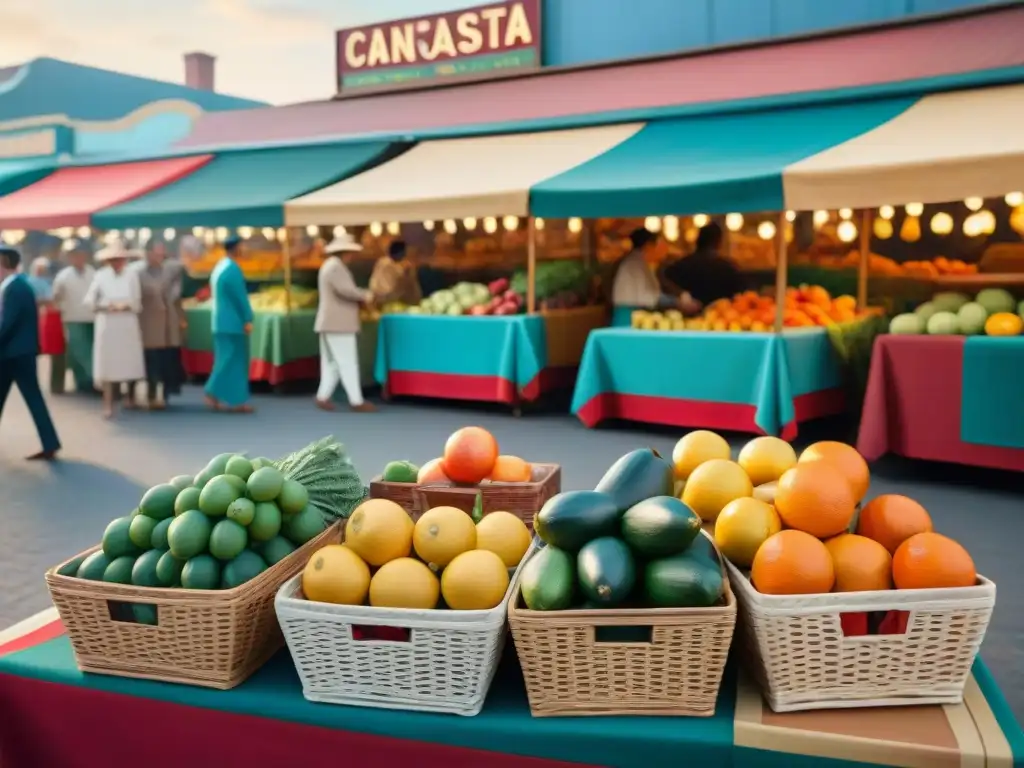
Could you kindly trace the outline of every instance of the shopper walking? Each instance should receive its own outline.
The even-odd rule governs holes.
[[[314,328],[319,335],[320,353],[320,383],[316,398],[317,407],[329,411],[334,410],[333,396],[340,381],[346,393],[351,409],[357,412],[372,412],[376,410],[372,404],[364,401],[361,388],[357,336],[360,330],[360,306],[372,302],[374,294],[356,286],[354,279],[342,256],[362,251],[362,247],[347,233],[329,243],[325,250],[326,258],[318,273],[319,302]]]
[[[104,417],[113,418],[115,386],[127,385],[123,407],[129,409],[135,408],[134,383],[145,379],[145,366],[139,317],[142,307],[141,287],[137,269],[129,269],[127,264],[135,256],[118,243],[108,247],[97,253],[96,260],[103,265],[96,273],[84,300],[96,314],[93,360],[93,374],[95,382],[101,385],[104,399]]]
[[[243,253],[241,240],[235,236],[224,243],[225,255],[216,265],[210,277],[212,300],[212,324],[214,355],[213,369],[205,387],[207,405],[215,410],[228,410],[241,413],[251,413],[249,378],[249,335],[252,329],[253,314],[243,273],[236,261]]]
[[[89,262],[89,251],[83,243],[77,241],[67,253],[68,265],[59,271],[53,282],[53,301],[61,315],[66,343],[66,363],[71,370],[77,393],[93,393],[92,365],[95,315],[93,309],[84,301],[97,272]]]
[[[27,457],[31,460],[53,460],[61,447],[39,384],[37,370],[37,357],[39,350],[39,328],[36,298],[29,281],[18,272],[21,259],[19,251],[0,246],[0,416],[12,386],[16,384],[33,418],[42,446],[42,451]]]

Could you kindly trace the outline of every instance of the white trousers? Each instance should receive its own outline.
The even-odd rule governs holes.
[[[320,401],[330,401],[340,381],[351,406],[360,406],[363,402],[356,334],[343,334],[325,333],[320,335],[320,382],[317,396]]]

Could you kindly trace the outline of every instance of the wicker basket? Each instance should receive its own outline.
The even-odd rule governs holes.
[[[719,605],[707,608],[532,611],[523,605],[517,578],[508,616],[527,690],[531,711],[534,716],[656,715],[713,717],[735,624],[738,607],[725,578],[725,593]]]
[[[532,531],[533,517],[546,501],[561,491],[561,467],[556,464],[533,464],[532,469],[532,481],[523,483],[484,482],[478,486],[462,487],[444,483],[419,485],[415,483],[386,482],[377,477],[372,480],[370,486],[370,497],[393,500],[407,510],[415,519],[434,506],[450,504],[463,508],[464,502],[452,503],[452,499],[466,495],[475,497],[478,492],[482,493],[484,514],[494,511],[507,511],[521,518]]]
[[[480,713],[503,651],[506,635],[506,613],[517,570],[500,605],[491,610],[473,611],[396,609],[308,602],[302,594],[300,573],[285,583],[276,596],[276,611],[307,700],[332,704],[445,713],[471,716]],[[392,629],[388,639],[380,639],[383,627]]]
[[[775,712],[819,709],[959,703],[994,609],[996,588],[992,582],[979,575],[978,586],[968,588],[847,593],[793,596],[774,596],[757,593],[746,574],[730,563],[727,567],[740,608],[740,629],[744,659],[759,683],[768,703]],[[844,624],[876,612],[894,617],[893,626],[900,634],[844,634]]]
[[[196,590],[141,587],[79,579],[69,575],[94,548],[46,572],[45,580],[72,645],[78,666],[84,672],[154,680],[222,689],[234,688],[256,671],[284,644],[274,611],[274,595],[283,582],[303,569],[311,553],[338,535],[339,522],[252,580],[230,590]],[[136,605],[152,606],[156,613],[156,625],[138,623],[134,617]]]

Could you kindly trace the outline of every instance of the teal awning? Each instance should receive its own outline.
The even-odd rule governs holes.
[[[283,202],[357,173],[391,155],[392,145],[383,141],[358,144],[258,150],[220,155],[198,170],[175,182],[129,202],[97,212],[92,218],[93,224],[101,229],[156,228],[271,226],[283,226]]]
[[[6,195],[36,182],[50,174],[54,169],[53,158],[47,158],[43,160],[0,160],[0,196]]]
[[[784,210],[783,171],[791,164],[874,129],[908,109],[918,99],[902,98],[755,112],[736,113],[651,122],[631,138],[583,164],[532,187],[530,208],[533,215],[552,218],[630,216],[771,211]]]

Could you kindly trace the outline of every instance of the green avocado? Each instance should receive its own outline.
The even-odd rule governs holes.
[[[419,468],[411,462],[407,461],[391,461],[385,467],[381,479],[385,482],[392,482],[413,483],[417,482]]]
[[[672,496],[657,496],[640,502],[629,508],[621,518],[621,536],[638,555],[647,558],[656,558],[677,554],[686,550],[700,533],[702,521],[684,502]]]

